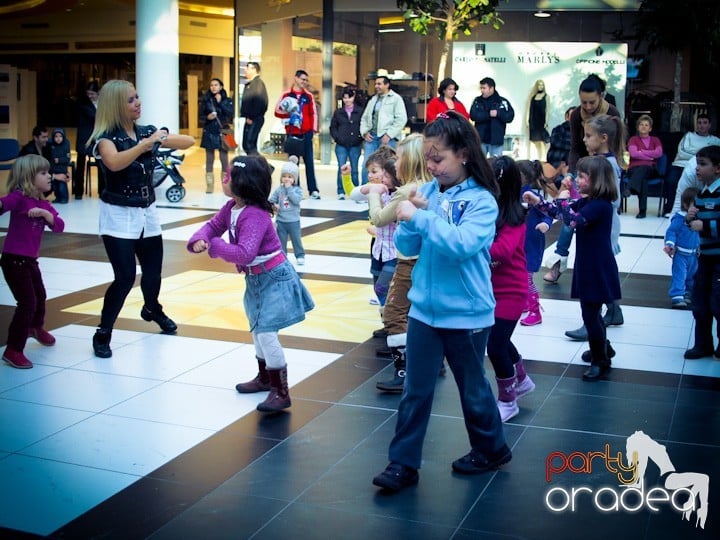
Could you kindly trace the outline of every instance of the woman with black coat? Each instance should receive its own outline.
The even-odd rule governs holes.
[[[200,107],[201,117],[205,119],[201,142],[201,147],[205,149],[206,155],[206,193],[212,193],[214,189],[214,180],[213,167],[215,156],[215,150],[219,150],[219,156],[223,173],[228,167],[228,152],[222,146],[222,128],[232,128],[234,108],[232,101],[228,96],[220,79],[214,77],[210,82],[210,88],[203,96]]]
[[[335,149],[338,164],[337,179],[337,187],[338,199],[345,199],[346,195],[343,187],[341,169],[349,158],[351,170],[351,178],[354,186],[358,186],[358,164],[361,153],[363,140],[360,134],[360,120],[364,109],[355,102],[356,95],[354,90],[346,87],[343,91],[342,98],[343,106],[335,111],[331,120],[330,133],[336,144]]]

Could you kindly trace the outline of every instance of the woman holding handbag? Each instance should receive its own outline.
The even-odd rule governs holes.
[[[221,80],[217,78],[212,78],[209,89],[204,95],[201,102],[201,115],[205,120],[201,142],[201,147],[205,149],[206,155],[206,193],[212,193],[214,189],[214,178],[213,167],[215,156],[215,150],[218,150],[223,175],[228,165],[228,151],[223,144],[223,128],[232,128],[234,107],[232,101],[227,95]]]

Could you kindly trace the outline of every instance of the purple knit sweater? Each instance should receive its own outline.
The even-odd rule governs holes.
[[[187,249],[192,252],[192,245],[199,240],[205,240],[209,245],[208,254],[213,258],[221,258],[226,261],[235,264],[239,272],[243,272],[243,267],[250,265],[257,256],[270,254],[281,249],[280,242],[270,215],[267,211],[253,206],[248,206],[239,214],[234,233],[235,240],[230,243],[225,242],[221,237],[231,226],[231,211],[235,204],[235,200],[230,200],[220,209],[218,213],[190,238],[187,245]]]

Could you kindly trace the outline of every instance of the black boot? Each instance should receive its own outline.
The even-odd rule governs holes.
[[[158,304],[158,308],[154,311],[149,310],[146,305],[142,307],[141,316],[145,321],[154,321],[159,325],[163,334],[175,334],[177,331],[177,324],[169,318],[162,310],[162,306]]]
[[[611,364],[611,359],[616,355],[616,351],[614,349],[611,345],[609,340],[606,340],[606,348],[607,356]],[[581,359],[585,362],[590,363],[592,362],[592,354],[591,350],[587,350],[582,353]]]
[[[603,316],[603,322],[606,327],[611,326],[619,326],[624,324],[624,319],[622,311],[620,305],[616,302],[606,304],[607,309],[605,314]]]
[[[610,370],[610,361],[607,356],[607,340],[590,340],[589,343],[592,356],[592,363],[588,370],[584,372],[582,377],[584,381],[594,382],[604,377]]]
[[[95,356],[102,358],[109,358],[113,355],[110,346],[112,329],[98,328],[93,337],[93,347]]]
[[[567,337],[574,341],[587,341],[588,337],[587,330],[584,325],[577,329],[566,331],[565,334]]]
[[[394,375],[392,379],[384,381],[378,381],[375,387],[379,390],[390,393],[402,393],[404,385],[406,365],[405,348],[391,347],[394,364]]]

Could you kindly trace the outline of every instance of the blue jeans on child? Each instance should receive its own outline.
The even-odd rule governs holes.
[[[574,232],[574,228],[567,225],[563,223],[561,230],[559,234],[555,249],[555,253],[563,257],[567,257],[569,254],[569,250]]]
[[[303,246],[301,236],[301,225],[300,221],[286,222],[276,221],[276,228],[283,252],[287,254],[287,241],[289,235],[292,245],[294,254],[296,259],[305,257],[304,247]]]
[[[408,321],[406,356],[407,367],[403,393],[399,405],[395,434],[389,446],[389,460],[418,470],[422,463],[422,448],[431,412],[434,392],[442,362],[446,358],[457,384],[471,448],[487,455],[498,451],[505,443],[503,427],[497,408],[492,389],[485,375],[483,364],[490,329],[450,329],[434,328],[411,317]]]
[[[345,194],[342,182],[342,175],[340,169],[349,159],[351,170],[351,179],[354,186],[358,187],[358,176],[359,160],[362,149],[362,145],[346,147],[347,146],[335,145],[335,152],[338,164],[337,179],[337,194]]]
[[[695,274],[699,263],[694,249],[692,253],[682,252],[679,247],[673,258],[671,284],[669,290],[669,294],[670,298],[683,298],[685,294],[691,292],[693,287]]]

